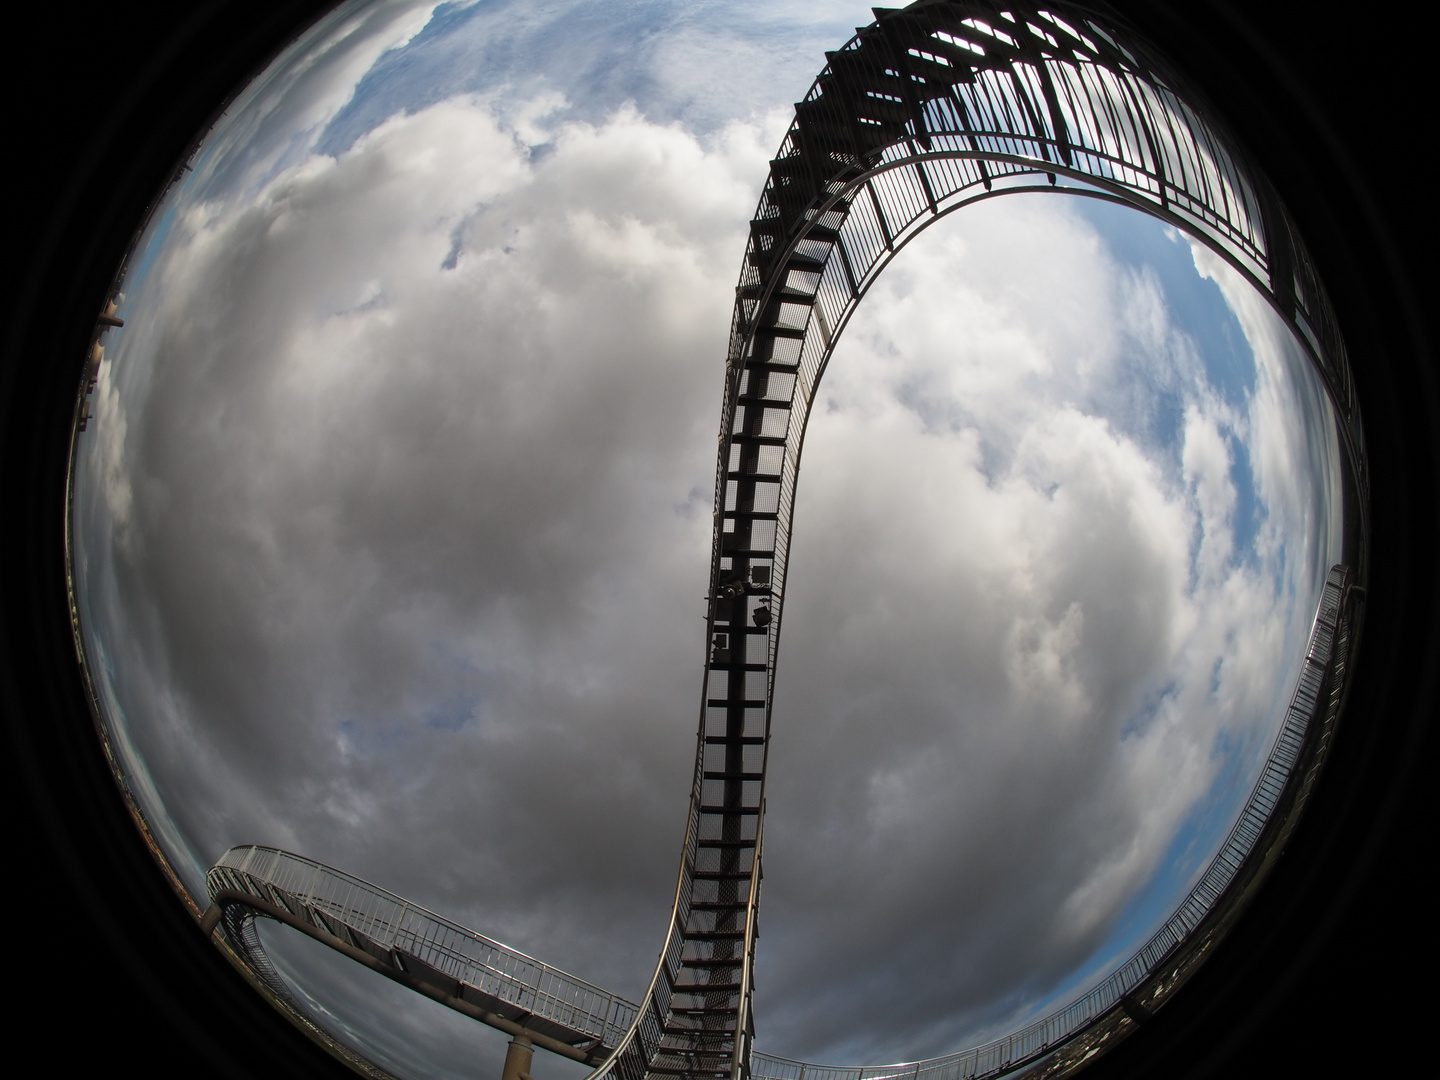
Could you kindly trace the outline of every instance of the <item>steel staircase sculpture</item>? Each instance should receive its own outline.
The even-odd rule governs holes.
[[[1343,341],[1314,268],[1277,194],[1178,74],[1117,18],[1070,2],[924,0],[901,10],[875,9],[876,20],[834,53],[794,114],[752,221],[732,319],[719,441],[704,680],[689,817],[671,918],[652,983],[636,1006],[539,965],[568,988],[538,1011],[495,990],[504,982],[503,947],[410,906],[390,921],[349,922],[320,894],[252,872],[252,859],[272,859],[286,874],[337,873],[293,856],[236,848],[210,873],[227,939],[262,968],[244,911],[259,912],[342,941],[360,961],[392,966],[420,991],[462,1002],[510,1024],[526,1025],[618,1080],[671,1077],[741,1080],[752,1071],[752,976],[760,886],[767,753],[794,497],[809,408],[836,343],[860,299],[899,250],[920,231],[959,207],[1004,193],[1055,190],[1136,206],[1195,235],[1245,276],[1305,342],[1338,417],[1347,472],[1347,561],[1363,581],[1365,476],[1363,438]],[[1098,998],[1080,1012],[1010,1045],[1002,1060],[953,1075],[985,1076],[1055,1046],[1119,1006]],[[1185,917],[1177,938],[1139,964],[1118,1002],[1189,936],[1232,884],[1228,876]],[[1242,822],[1254,835],[1298,809],[1282,798],[1322,755],[1297,771],[1292,761],[1272,800]],[[448,928],[458,951],[415,952],[398,929],[408,920]],[[1304,709],[1293,739],[1312,746],[1330,710]],[[1323,674],[1338,706],[1345,662],[1339,653]],[[1333,577],[1326,593],[1338,606],[1350,582]],[[794,1064],[774,1064],[774,1080],[800,1080]],[[405,903],[367,885],[373,905]],[[545,974],[530,989],[540,1002]]]

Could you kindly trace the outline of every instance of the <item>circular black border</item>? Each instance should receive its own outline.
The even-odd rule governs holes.
[[[145,209],[224,97],[329,5],[314,0],[158,2],[130,7],[41,7],[22,16],[5,74],[9,106],[4,311],[0,324],[0,605],[0,696],[7,750],[7,955],[11,985],[26,1000],[9,1018],[12,1038],[64,1073],[141,1068],[150,1076],[337,1077],[352,1076],[268,1007],[202,937],[147,853],[105,768],[79,681],[65,595],[62,534],[66,457],[74,394],[95,313]],[[1115,6],[1190,73],[1277,184],[1315,256],[1346,334],[1364,419],[1372,473],[1373,575],[1355,686],[1326,774],[1285,856],[1237,928],[1183,991],[1145,1027],[1084,1075],[1100,1078],[1283,1075],[1397,1069],[1425,1039],[1429,952],[1420,883],[1433,822],[1421,781],[1433,761],[1440,636],[1440,400],[1434,363],[1429,263],[1435,246],[1423,168],[1403,161],[1426,137],[1418,61],[1405,61],[1404,32],[1394,19],[1324,22],[1314,5],[1116,0]]]

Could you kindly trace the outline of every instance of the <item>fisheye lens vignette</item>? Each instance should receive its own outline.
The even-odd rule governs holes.
[[[665,136],[674,135],[674,130],[651,131],[662,127],[647,120],[647,114],[622,109],[598,124],[586,120],[567,121],[563,106],[537,96],[529,102],[527,108],[518,109],[517,115],[503,115],[503,108],[496,107],[484,99],[482,92],[471,90],[468,101],[456,108],[454,100],[437,102],[414,112],[392,112],[370,130],[356,136],[345,147],[334,150],[334,156],[305,148],[324,144],[325,132],[320,132],[317,138],[315,131],[310,131],[311,142],[297,151],[294,138],[282,138],[284,132],[267,132],[260,126],[244,132],[252,143],[244,147],[248,157],[239,157],[239,139],[232,151],[233,161],[226,163],[224,147],[216,148],[216,144],[206,145],[194,164],[196,186],[188,191],[193,195],[186,213],[180,213],[179,205],[187,189],[180,187],[180,195],[162,215],[157,217],[158,225],[152,235],[167,234],[189,216],[187,224],[194,231],[190,237],[190,250],[183,255],[190,259],[190,265],[184,265],[184,259],[170,268],[171,275],[199,269],[200,272],[214,271],[203,259],[216,259],[216,251],[220,251],[220,241],[233,242],[233,236],[221,236],[223,229],[216,229],[217,221],[223,226],[264,226],[264,232],[250,234],[264,236],[266,241],[278,237],[277,243],[285,243],[285,230],[294,229],[301,217],[301,209],[318,210],[317,216],[323,215],[321,204],[316,202],[319,193],[342,200],[346,184],[354,182],[341,174],[345,163],[355,168],[376,167],[375,159],[391,170],[381,183],[399,183],[400,180],[415,179],[415,177],[423,176],[423,156],[425,156],[425,143],[416,140],[416,132],[405,130],[409,123],[414,128],[420,127],[420,120],[434,125],[428,133],[432,138],[436,131],[456,135],[456,143],[460,143],[456,153],[493,153],[504,148],[505,140],[510,141],[510,151],[520,147],[525,156],[505,166],[515,171],[499,180],[489,181],[494,190],[483,190],[481,206],[488,210],[490,200],[500,201],[510,196],[512,204],[524,210],[524,200],[516,196],[516,189],[545,183],[559,183],[553,176],[544,176],[546,168],[577,170],[577,162],[590,168],[598,168],[598,173],[591,174],[605,180],[605,167],[614,162],[605,160],[606,153],[634,153],[635,147],[651,149],[669,164],[673,164],[669,175],[662,177],[667,183],[683,184],[697,176],[696,166],[713,166],[715,157],[720,158],[721,167],[729,166],[733,176],[739,174],[739,164],[746,160],[747,151],[753,151],[755,145],[742,145],[746,133],[732,120],[728,127],[721,127],[713,116],[694,111],[685,115],[684,107],[674,111],[692,123],[701,136],[690,138],[690,145],[665,144]],[[1165,403],[1165,408],[1152,409],[1156,416],[1167,411],[1171,416],[1172,443],[1175,432],[1184,431],[1187,438],[1180,449],[1172,455],[1177,461],[1171,462],[1171,477],[1166,478],[1173,488],[1192,484],[1191,511],[1199,521],[1209,510],[1213,518],[1215,505],[1204,505],[1205,498],[1220,498],[1220,517],[1214,519],[1225,522],[1225,508],[1230,504],[1248,504],[1247,526],[1255,535],[1250,537],[1251,543],[1260,536],[1259,521],[1271,516],[1254,509],[1255,500],[1253,468],[1256,463],[1254,448],[1240,446],[1241,426],[1233,416],[1225,416],[1225,405],[1234,408],[1234,402],[1225,402],[1223,378],[1215,385],[1208,377],[1201,376],[1201,389],[1220,400],[1205,402],[1205,400],[1185,398],[1175,393],[1174,387],[1149,387],[1155,400],[1164,399],[1166,388],[1176,400]],[[1294,362],[1305,346],[1263,323],[1273,317],[1263,304],[1249,307],[1242,291],[1249,286],[1219,261],[1204,262],[1207,252],[1200,245],[1185,246],[1177,237],[1168,241],[1181,244],[1198,278],[1210,281],[1213,292],[1222,295],[1229,309],[1233,352],[1237,340],[1245,340],[1253,352],[1279,348],[1275,355],[1267,357],[1266,364],[1279,365],[1277,372],[1289,363],[1289,374],[1272,373],[1270,392],[1275,393],[1277,385],[1282,398],[1286,390],[1280,383],[1300,383],[1300,389],[1289,387],[1290,396],[1298,394],[1313,401],[1312,410],[1318,410],[1323,419],[1306,421],[1302,445],[1316,438],[1314,431],[1331,431],[1331,444],[1319,451],[1306,446],[1305,452],[1320,463],[1315,469],[1329,479],[1318,483],[1323,490],[1318,505],[1338,503],[1339,474],[1341,474],[1338,445],[1336,445],[1331,416],[1325,415],[1327,408],[1318,380],[1303,359],[1298,366]],[[946,400],[945,397],[916,405],[912,400],[903,400],[919,381],[935,380],[936,372],[921,362],[907,371],[902,364],[894,372],[888,372],[888,384],[882,379],[879,384],[865,387],[860,393],[860,386],[841,387],[850,390],[852,399],[861,403],[861,400],[888,400],[902,409],[909,409],[909,421],[923,426],[949,422],[952,427],[945,435],[965,435],[969,431],[972,437],[979,433],[984,444],[976,448],[976,472],[987,480],[990,488],[1002,481],[1015,481],[1017,477],[1030,482],[1032,488],[1044,490],[1045,484],[1041,484],[1040,478],[1025,474],[1025,468],[1049,468],[1054,471],[1054,459],[1045,462],[1043,445],[1004,446],[1004,437],[985,439],[985,433],[979,431],[975,418],[966,415],[966,410],[975,410],[975,403],[960,399]],[[143,363],[130,363],[130,354],[125,353],[125,346],[140,350],[140,344],[130,346],[130,341],[141,341],[147,315],[160,322],[158,314],[125,307],[125,302],[135,303],[135,295],[144,290],[136,288],[134,292],[128,287],[119,309],[126,316],[128,334],[114,334],[111,340],[115,341],[115,355],[97,366],[95,408],[95,445],[101,445],[108,437],[110,452],[118,454],[115,441],[124,444],[127,432],[130,431],[123,411],[118,403],[127,390],[132,396],[144,397],[147,388],[143,382],[151,373],[145,372]],[[308,325],[308,327],[300,327],[304,333],[320,335],[311,342],[335,350],[346,347],[356,347],[359,342],[356,337],[356,326],[370,332],[386,328],[385,316],[411,299],[400,291],[396,295],[387,294],[389,288],[402,288],[414,282],[401,282],[397,273],[389,282],[383,279],[351,279],[354,275],[337,285],[327,281],[328,285],[336,285],[336,290],[330,295],[318,295],[317,300],[324,303],[324,318],[329,324]],[[125,723],[111,723],[111,737],[116,741],[121,759],[127,763],[127,772],[139,803],[147,808],[147,819],[155,829],[159,843],[194,896],[203,896],[203,886],[197,887],[197,875],[206,869],[206,861],[189,853],[194,845],[178,830],[182,827],[162,807],[167,803],[146,771],[147,757],[126,745],[131,733],[125,732]],[[609,245],[609,251],[624,251],[639,261],[642,267],[656,249],[665,246],[660,242],[665,226],[674,226],[675,219],[667,219],[664,215],[657,215],[658,222],[648,222],[642,219],[639,239],[626,234],[624,228],[616,228],[612,220],[606,220],[601,211],[621,218],[621,226],[629,223],[625,222],[625,212],[630,208],[616,203],[600,202],[598,211],[595,207],[583,207],[575,213],[582,215],[589,209],[593,222],[585,222],[586,226],[595,226],[588,234],[585,228],[576,228],[571,235],[565,238],[573,247],[560,252],[567,258],[594,255],[597,245]],[[1032,648],[1021,648],[1014,656],[1018,658],[1017,662],[1028,660],[1034,669],[1027,678],[1039,678],[1035,671],[1044,674],[1045,665],[1064,664],[1066,635],[1077,635],[1077,629],[1074,628],[1074,621],[1066,624],[1075,603],[1060,614],[1060,618],[1047,618],[1048,612],[1042,610],[1031,613],[1026,632],[1032,636],[1024,641],[1036,642]],[[369,47],[379,54],[379,59],[364,55],[364,44],[350,24],[344,24],[346,35],[337,37],[358,59],[348,55],[346,58],[358,71],[374,71],[391,52],[401,53],[410,46],[429,46],[432,43],[425,39],[425,27],[429,24],[406,21],[390,14],[390,22],[384,22],[382,28],[376,32],[380,43],[384,43],[384,49],[374,49],[374,42]],[[462,267],[462,259],[471,253],[471,245],[482,255],[497,253],[506,256],[524,250],[507,248],[502,241],[504,236],[484,235],[484,223],[465,219],[459,208],[442,210],[440,217],[444,217],[445,213],[451,213],[451,222],[456,222],[446,239],[450,240],[447,252],[438,264],[441,271],[455,271]],[[105,461],[104,464],[80,462],[78,476],[83,481],[85,468],[95,468],[94,476],[103,480],[92,481],[100,489],[109,518],[109,527],[131,527],[135,523],[129,514],[136,513],[145,496],[127,488],[122,470],[114,461]],[[412,708],[424,728],[441,732],[460,732],[477,719],[478,702],[465,696],[465,688],[456,689],[449,700],[428,703]],[[337,721],[338,738],[343,745],[340,750],[362,763],[363,767],[375,769],[376,755],[386,746],[387,740],[405,739],[406,734],[384,730],[365,730],[363,724],[351,724],[347,727],[346,720]],[[296,244],[290,258],[304,263],[308,251],[324,247],[327,258],[345,258],[348,255],[346,244],[363,243],[367,238],[337,240],[338,230],[334,223],[318,222],[318,235],[320,235],[321,243],[314,243],[315,235],[303,236],[304,245]],[[1146,269],[1155,274],[1153,266],[1130,264],[1130,278],[1120,273],[1116,291],[1128,304],[1139,304],[1141,308],[1146,301],[1146,287],[1155,291],[1155,282],[1145,282]],[[1305,611],[1305,625],[1303,625],[1303,635],[1308,635],[1310,619],[1313,618],[1313,612],[1319,602],[1319,584],[1314,570],[1319,567],[1321,578],[1329,560],[1309,560],[1309,589],[1303,596],[1290,595],[1290,613],[1293,615],[1308,605],[1308,611]],[[99,681],[101,693],[114,693],[106,680],[115,680],[118,672],[125,670],[125,662],[105,653],[104,642],[96,641],[93,635],[85,647],[91,652],[92,670],[103,670],[106,676]],[[428,256],[431,256],[433,262],[433,252],[437,252],[435,229],[429,229],[430,236],[420,236],[420,239],[410,236],[408,240],[413,240],[413,251],[399,251],[393,270],[405,271],[407,265],[411,270]],[[273,72],[267,82],[257,85],[252,99],[243,98],[232,108],[232,117],[245,118],[245,108],[269,92],[279,98],[290,92],[301,96],[294,86],[284,86],[284,72]],[[232,222],[226,219],[226,208],[214,194],[221,184],[230,183],[240,195],[256,202],[245,204],[245,213],[234,213]],[[367,373],[344,372],[343,379],[336,379],[335,373],[311,372],[320,382],[330,378],[331,382],[311,387],[301,387],[301,392],[335,392],[349,380],[363,380]],[[151,333],[170,333],[183,339],[189,333],[191,342],[216,333],[216,325],[168,325]],[[466,145],[459,142],[459,132],[464,131],[466,121],[490,120],[490,132],[484,132],[491,141]],[[697,239],[709,243],[714,249],[723,249],[724,230],[710,222],[700,222]],[[236,395],[243,401],[246,390],[254,396],[275,392],[275,384],[248,387],[231,386],[222,387],[228,392],[227,404],[236,401]],[[1088,242],[1093,246],[1098,238],[1100,243],[1110,242],[1110,258],[1115,259],[1121,242],[1139,242],[1135,237],[1117,242],[1109,233],[1100,233],[1097,229],[1088,236],[1081,236],[1081,243]],[[346,109],[359,109],[364,104],[363,96],[360,94],[367,76],[361,76],[347,104],[336,110],[331,106],[330,118],[346,114]],[[127,275],[127,279],[143,279],[151,271],[145,260],[149,252],[162,250],[153,241]],[[1136,321],[1135,327],[1128,327],[1130,337],[1138,339],[1144,328],[1143,317],[1155,317],[1156,311],[1126,310],[1124,316]],[[1323,541],[1328,550],[1338,550],[1337,526],[1332,522],[1338,510],[1319,510],[1319,516],[1328,521],[1330,535]],[[356,806],[341,806],[341,808],[330,808],[338,820],[349,818],[351,824],[364,818],[364,809]],[[1099,410],[1081,419],[1103,420],[1102,428],[1117,428],[1123,431],[1122,409],[1112,416],[1100,415]],[[1194,357],[1185,356],[1185,348],[1194,348],[1194,343],[1160,346],[1174,348],[1172,363],[1181,368],[1187,360],[1194,364]],[[1204,451],[1218,452],[1219,474],[1205,474],[1200,457]],[[1125,718],[1141,727],[1153,719],[1157,704],[1153,703],[1146,710],[1132,710],[1133,716]],[[242,288],[253,288],[267,305],[279,302],[274,295],[265,294],[266,281],[251,282],[249,285],[242,282]],[[1214,552],[1206,552],[1202,542],[1188,568],[1189,575],[1200,578],[1201,554],[1215,557]],[[1086,224],[1086,215],[1071,215],[1071,220],[1059,223],[1044,222],[1053,234],[1057,229]],[[105,702],[108,717],[128,716],[118,697],[109,697]],[[1133,439],[1116,439],[1121,452],[1143,443],[1143,436],[1154,433],[1136,431]],[[1246,472],[1250,472],[1250,485],[1238,484],[1247,491],[1224,491],[1225,484],[1231,480],[1232,473],[1244,480]],[[281,382],[305,378],[304,370],[283,370],[270,375]],[[1295,625],[1292,624],[1286,634],[1289,636],[1289,656],[1303,658],[1303,649],[1295,650]],[[684,507],[689,511],[673,515],[683,522],[694,520],[693,496]],[[279,340],[279,338],[261,343],[265,347],[295,347],[295,340]],[[861,432],[851,441],[851,445],[864,445],[867,438],[872,441],[877,431]],[[216,386],[189,387],[196,394],[208,398],[216,393]],[[865,325],[862,322],[864,315],[857,315],[857,325],[851,329],[851,337],[864,337]],[[182,439],[193,431],[160,431],[160,438]],[[887,303],[902,309],[909,299],[906,295],[894,295]],[[129,377],[134,381],[129,388],[113,382],[123,376],[115,373],[136,372]],[[845,413],[845,404],[835,402],[835,399],[828,400],[829,413]],[[673,337],[667,342],[672,348],[692,346],[685,338]],[[556,238],[540,236],[536,238],[536,249],[545,245],[556,245]],[[687,297],[664,297],[672,304],[688,301],[691,305],[699,302]],[[579,295],[580,305],[600,303],[594,296]],[[215,251],[202,251],[196,237],[215,245]],[[1201,524],[1198,531],[1202,540],[1211,540],[1210,529]],[[685,282],[685,284],[710,285],[710,282],[704,281],[704,274],[695,274],[693,282]],[[934,254],[917,243],[914,258]],[[728,193],[713,193],[718,218],[720,204]],[[657,192],[647,193],[669,198],[678,202],[674,193],[661,189]],[[235,163],[244,164],[248,174],[236,169],[235,173],[226,174],[226,166],[235,168]],[[265,399],[265,397],[255,397],[266,408],[275,408],[275,399]],[[186,423],[200,415],[200,423],[205,421],[196,408],[186,414]],[[830,380],[838,380],[846,369],[844,359]],[[314,419],[314,402],[301,402],[301,409],[310,409],[310,419]],[[1014,203],[1023,204],[1025,200],[1040,199],[1041,196],[1015,196]],[[799,636],[793,628],[790,649],[803,648],[795,638]],[[1206,404],[1218,409],[1217,415],[1205,416],[1203,411]],[[1261,765],[1258,759],[1246,777],[1251,781]],[[1156,503],[1156,510],[1161,511],[1159,517],[1165,517],[1165,498]],[[1279,713],[1283,713],[1284,702],[1279,708],[1273,708],[1270,719],[1279,720]],[[1199,875],[1202,864],[1185,880],[1186,887]],[[907,262],[899,261],[891,276],[900,275]],[[186,316],[204,324],[204,316],[194,314],[193,307]],[[243,128],[242,122],[237,119],[225,134],[235,134],[235,128]],[[351,317],[357,323],[348,328],[335,325]],[[1127,357],[1104,357],[1110,363],[1123,363]],[[815,438],[821,438],[822,420],[816,420]],[[1083,426],[1067,433],[1071,438],[1080,438]],[[804,1017],[791,1023],[800,1029],[804,1038]],[[419,297],[420,305],[435,302],[435,297]],[[288,416],[291,423],[306,423],[302,416]],[[1220,485],[1220,492],[1205,490],[1204,484]],[[534,347],[528,341],[518,341],[521,350]],[[546,197],[554,197],[554,194],[561,191],[560,187],[547,190]],[[258,144],[263,150],[268,144],[269,150],[264,153],[251,153]],[[435,380],[435,373],[422,373],[422,383],[424,379]],[[370,69],[359,68],[362,59],[369,59]],[[1175,512],[1184,516],[1185,500],[1179,500],[1181,507]],[[91,598],[85,598],[83,587],[81,605],[83,610]],[[78,569],[78,578],[89,572],[88,566]],[[870,776],[871,787],[885,779]],[[99,621],[99,616],[86,615],[86,622]],[[1162,306],[1161,317],[1175,317]],[[1296,560],[1285,564],[1291,569],[1304,560]],[[842,458],[844,448],[834,448],[834,454]],[[315,454],[314,446],[308,446],[300,451]],[[167,717],[167,723],[181,723],[175,716]],[[334,527],[333,523],[318,523],[317,528]],[[704,244],[696,245],[703,262]],[[956,414],[936,419],[936,412]],[[125,635],[114,635],[111,641],[121,642]],[[222,128],[216,130],[216,141],[222,140]],[[969,211],[971,215],[981,215],[981,207]],[[1034,1001],[1025,1003],[1025,1008],[1038,1008]],[[541,122],[549,122],[550,128],[536,128]],[[1030,393],[1032,386],[1021,386],[1020,391]],[[516,229],[516,235],[524,236],[524,226]],[[204,228],[212,230],[212,236],[202,236]],[[442,422],[455,422],[451,416],[443,416]],[[1076,986],[1083,982],[1084,972],[1076,979]],[[344,508],[330,508],[330,513],[340,513]],[[310,523],[290,523],[302,529]],[[625,583],[628,590],[637,588],[632,582]],[[125,314],[127,311],[138,311],[138,328],[135,314]],[[1178,337],[1185,338],[1185,330],[1177,330]],[[1025,458],[1025,454],[1040,454],[1038,458]],[[213,363],[223,357],[206,357]],[[340,16],[333,17],[336,23],[344,23]],[[982,315],[995,312],[985,312],[984,308],[976,308]],[[311,101],[304,102],[306,108],[314,108]],[[1202,367],[1211,357],[1201,357]],[[420,671],[430,671],[420,661]],[[1117,233],[1125,232],[1123,226],[1116,226]],[[304,269],[302,266],[287,266],[287,269]],[[1256,420],[1253,409],[1247,419]],[[366,154],[369,150],[373,160],[366,161]],[[1228,822],[1220,826],[1221,833],[1228,827]],[[1293,448],[1281,451],[1283,456],[1286,452],[1293,454]],[[1064,989],[1056,989],[1054,995],[1063,994]],[[695,159],[685,162],[685,153]],[[959,216],[949,226],[958,226]],[[1166,293],[1164,288],[1158,289],[1162,298]],[[1287,685],[1295,683],[1295,677],[1290,677]],[[464,115],[464,108],[471,109],[471,114]],[[912,288],[919,292],[919,285],[912,283]],[[855,422],[872,418],[851,418]],[[886,582],[886,589],[893,588],[893,583]],[[896,433],[895,428],[879,430]],[[356,9],[347,9],[346,18]],[[371,88],[378,97],[380,88]],[[274,117],[265,117],[265,121],[274,122]],[[275,822],[284,831],[284,822]],[[1227,562],[1224,552],[1219,562]],[[314,543],[314,537],[301,537]],[[730,570],[732,567],[720,566],[720,570]],[[84,563],[86,552],[79,552]],[[995,207],[1000,207],[1006,200],[994,204]],[[256,168],[255,161],[261,161],[261,167]],[[256,214],[256,206],[265,208]],[[118,606],[118,600],[106,600]],[[1020,1014],[1011,1013],[1011,1021]],[[333,171],[334,176],[327,176],[327,170]],[[744,397],[744,389],[739,390],[739,396]],[[881,423],[894,418],[880,418]],[[327,124],[336,124],[336,121],[328,119]],[[613,139],[614,146],[604,144]],[[1210,444],[1204,445],[1204,439],[1210,439]],[[999,1024],[1004,1024],[1005,1018],[999,1018]],[[936,230],[935,238],[939,238],[940,230]],[[1057,484],[1052,476],[1049,484]],[[1237,534],[1241,525],[1236,521]],[[1004,311],[998,321],[1004,321]],[[95,658],[101,658],[97,668]],[[778,876],[772,866],[772,876]],[[504,226],[513,225],[513,222],[505,222]],[[1282,562],[1285,562],[1282,543]],[[883,351],[884,343],[876,351]],[[514,387],[500,387],[500,389],[514,389]],[[815,482],[815,475],[807,474]],[[505,181],[512,185],[508,190]],[[675,207],[665,206],[664,211]],[[1101,212],[1091,217],[1103,216]],[[880,315],[887,309],[880,308]],[[1056,685],[1063,692],[1063,685]],[[342,63],[334,63],[337,69]],[[480,180],[481,186],[484,186],[485,180]],[[674,251],[668,251],[668,255],[674,255]],[[1257,341],[1265,344],[1257,347]],[[1253,360],[1259,363],[1259,355]],[[252,492],[240,492],[243,496]],[[861,409],[853,404],[852,409]],[[1230,513],[1237,513],[1230,507]],[[691,171],[685,171],[685,168],[690,167]],[[694,491],[694,485],[691,485],[691,491]]]

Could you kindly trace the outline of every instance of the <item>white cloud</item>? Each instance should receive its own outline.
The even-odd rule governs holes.
[[[113,378],[114,364],[102,362],[96,376],[96,387],[92,397],[99,469],[98,484],[103,493],[108,511],[119,542],[123,543],[130,524],[133,492],[125,461],[125,446],[128,428],[127,417]]]

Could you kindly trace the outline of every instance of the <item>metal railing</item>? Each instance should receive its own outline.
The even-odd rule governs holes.
[[[567,1044],[593,1044],[590,1054],[604,1054],[618,1045],[635,1020],[635,1004],[468,929],[363,880],[304,857],[267,847],[241,846],[228,850],[206,876],[210,895],[222,903],[244,905],[247,898],[272,906],[412,977],[452,991],[453,995]]]

